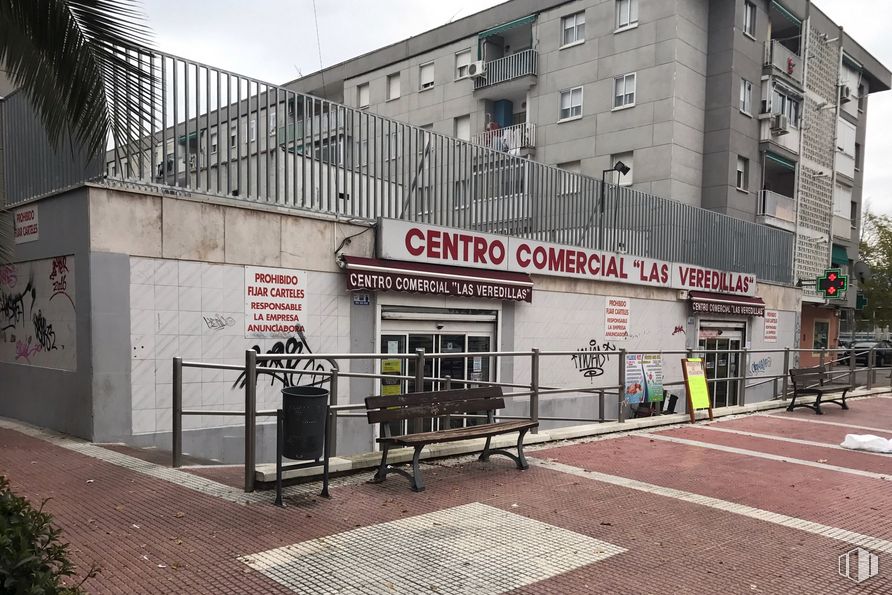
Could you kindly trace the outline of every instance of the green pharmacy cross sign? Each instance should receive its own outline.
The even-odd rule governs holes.
[[[847,276],[840,274],[840,269],[827,269],[824,273],[823,277],[819,277],[816,281],[816,288],[826,299],[840,299],[842,295],[847,289]]]

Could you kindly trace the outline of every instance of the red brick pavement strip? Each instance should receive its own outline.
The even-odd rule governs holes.
[[[823,415],[816,415],[811,409],[803,408],[798,408],[791,412],[781,410],[773,414],[780,416],[793,416],[821,421],[827,421],[882,428],[892,428],[892,398],[876,397],[847,400],[849,410],[844,410],[839,406],[831,403],[822,406]]]
[[[285,511],[263,503],[243,507],[48,444],[12,431],[0,430],[0,471],[10,476],[16,490],[34,499],[56,496],[48,505],[76,549],[74,558],[83,565],[98,559],[106,570],[87,585],[93,593],[274,593],[287,591],[257,572],[249,572],[235,557],[351,529],[472,502],[482,502],[576,531],[630,549],[627,553],[522,589],[525,593],[843,593],[888,593],[892,588],[889,578],[880,575],[858,588],[836,574],[836,557],[847,548],[840,542],[700,506],[535,467],[521,474],[503,460],[446,467],[427,466],[428,492],[413,494],[398,475],[382,485],[359,485],[335,488],[333,501],[299,498]],[[635,475],[636,467],[650,467],[655,461],[644,458],[635,441],[627,439],[603,441],[595,445],[615,443],[630,450],[634,464],[621,475]],[[559,448],[563,453],[589,452],[590,444]],[[683,457],[683,448],[667,445]],[[407,557],[412,555],[413,544],[407,544]]]
[[[886,539],[892,539],[892,511],[884,503],[889,501],[892,482],[860,477],[837,472],[703,448],[652,440],[640,435],[536,452],[537,458],[549,458],[566,464],[717,498]]]
[[[798,417],[794,420],[779,417],[763,415],[758,415],[728,420],[721,420],[717,423],[717,427],[768,434],[782,437],[819,442],[835,445],[839,445],[844,439],[846,434],[873,434],[892,439],[892,429],[882,432],[875,430],[870,431],[820,423],[823,420],[808,420],[800,421]]]
[[[892,479],[892,456],[819,446],[805,445],[766,438],[741,435],[701,428],[692,427],[669,430],[657,433],[663,436],[669,436],[722,445],[813,462],[888,475]],[[892,480],[887,485],[887,489],[892,492]]]

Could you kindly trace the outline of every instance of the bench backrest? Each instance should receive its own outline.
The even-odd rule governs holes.
[[[826,369],[821,366],[810,368],[791,368],[789,371],[792,383],[796,387],[803,388],[820,385],[826,380]]]
[[[488,387],[402,394],[398,395],[375,396],[365,397],[368,423],[376,423],[435,417],[453,414],[463,414],[497,410],[505,406],[501,387]]]

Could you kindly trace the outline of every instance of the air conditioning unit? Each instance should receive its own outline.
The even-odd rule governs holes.
[[[781,135],[789,133],[789,120],[787,114],[774,114],[771,119],[771,131],[773,135]]]
[[[851,88],[847,85],[842,85],[840,89],[840,103],[848,103],[851,99]]]
[[[484,76],[486,73],[486,64],[483,60],[470,63],[468,67],[468,76],[472,78],[478,78]]]

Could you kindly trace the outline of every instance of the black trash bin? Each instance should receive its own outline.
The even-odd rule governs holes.
[[[294,386],[283,389],[283,439],[282,456],[294,460],[318,460],[323,456],[327,417],[327,409],[330,391],[322,388],[307,386]]]

